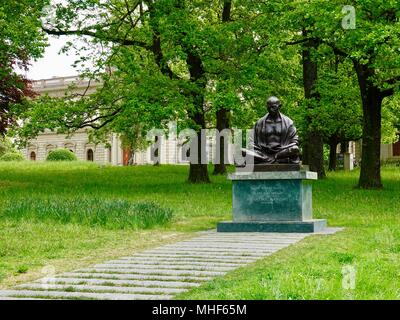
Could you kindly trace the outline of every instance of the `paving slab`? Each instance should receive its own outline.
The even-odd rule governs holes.
[[[86,272],[88,273],[101,271],[105,273],[112,273],[119,274],[117,273],[127,274],[144,274],[165,275],[179,275],[202,276],[218,276],[223,275],[227,272],[217,271],[200,271],[188,269],[183,270],[169,269],[171,270],[149,269],[122,268],[98,267],[94,267],[92,268],[88,268],[77,270],[81,272]]]
[[[122,269],[126,268],[127,269],[152,270],[156,272],[159,270],[180,270],[201,271],[229,271],[237,267],[237,265],[231,266],[223,266],[203,265],[187,264],[183,265],[175,264],[156,265],[136,264],[118,264],[112,263],[114,264],[102,264],[94,265],[95,268]]]
[[[181,282],[179,281],[186,282],[200,282],[209,281],[213,279],[212,277],[203,277],[187,276],[153,275],[124,274],[100,273],[90,273],[68,272],[70,273],[65,273],[54,279],[63,278],[71,278],[100,279],[104,279],[127,280],[138,280],[161,281],[172,281],[172,282],[176,281]]]
[[[218,253],[184,252],[178,252],[180,253],[174,252],[167,253],[147,253],[137,254],[137,257],[166,258],[164,257],[173,258],[193,258],[216,259],[233,259],[240,260],[255,259],[255,260],[264,255],[265,254],[247,252],[246,254],[226,254]]]
[[[106,300],[164,300],[171,299],[172,295],[151,295],[131,294],[111,293],[79,292],[52,291],[48,290],[6,290],[4,291],[0,291],[0,295],[20,298],[25,297],[27,298],[38,297],[45,299],[57,298],[68,299],[83,299]]]
[[[19,289],[34,290],[57,290],[79,292],[95,292],[102,293],[100,292],[117,293],[136,293],[157,295],[160,294],[177,294],[185,291],[185,288],[165,288],[155,287],[157,288],[149,287],[121,287],[117,286],[109,287],[111,286],[91,285],[63,284],[49,284],[45,285],[37,283],[30,284],[26,284],[15,287]]]
[[[179,281],[168,281],[146,280],[125,280],[111,279],[93,278],[89,279],[79,278],[58,278],[58,277],[46,282],[41,282],[42,288],[46,288],[47,285],[58,284],[75,284],[79,285],[88,284],[105,286],[109,286],[111,291],[114,286],[146,287],[157,288],[191,288],[196,287],[200,285],[199,283]]]
[[[240,262],[236,263],[232,261],[233,262],[225,262],[203,261],[198,261],[193,259],[188,261],[173,260],[161,261],[153,260],[147,261],[149,260],[143,260],[133,259],[131,260],[114,260],[108,261],[104,264],[123,265],[140,265],[144,268],[147,266],[168,266],[172,265],[181,266],[187,265],[194,266],[209,266],[232,267],[237,267],[243,264],[245,264]]]

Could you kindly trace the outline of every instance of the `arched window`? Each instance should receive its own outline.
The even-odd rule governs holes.
[[[33,150],[30,154],[30,160],[32,161],[36,161],[36,154]]]
[[[154,152],[154,157],[158,158],[159,156],[159,148],[156,148]],[[157,135],[155,138],[155,143],[158,143],[159,139],[159,138]]]
[[[75,145],[72,143],[65,143],[64,146],[65,149],[67,149],[73,153],[75,153]]]
[[[94,160],[94,153],[92,149],[88,149],[87,152],[87,161],[89,161],[93,162]]]

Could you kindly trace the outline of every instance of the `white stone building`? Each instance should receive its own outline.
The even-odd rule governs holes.
[[[30,141],[26,149],[21,150],[27,160],[36,161],[41,161],[45,160],[50,151],[60,148],[66,148],[72,151],[80,161],[93,161],[100,164],[109,164],[118,166],[127,165],[130,159],[131,152],[124,150],[121,146],[121,142],[117,134],[112,134],[108,142],[109,148],[104,144],[95,144],[90,142],[85,129],[81,129],[69,137],[62,134],[57,134],[49,130],[43,133],[39,134],[37,138]],[[36,81],[33,86],[34,90],[40,94],[47,94],[53,97],[60,97],[64,96],[65,92],[72,83],[76,86],[75,93],[82,93],[86,91],[88,94],[92,93],[102,84],[98,82],[91,82],[75,77],[65,77],[61,78],[55,78]],[[189,164],[183,153],[185,152],[181,142],[173,134],[168,137],[160,141],[161,146],[159,152],[160,164]],[[134,160],[134,164],[153,164],[151,153],[151,146],[147,150],[135,153]],[[207,147],[209,161],[213,156],[212,139],[208,137],[208,143]]]

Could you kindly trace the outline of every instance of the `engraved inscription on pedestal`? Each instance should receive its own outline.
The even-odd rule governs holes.
[[[311,198],[311,193],[306,193],[307,186],[303,186],[300,180],[270,180],[264,181],[260,180],[252,181],[235,181],[233,188],[233,215],[234,221],[302,221],[305,216],[311,216]],[[302,202],[308,202],[307,206]]]

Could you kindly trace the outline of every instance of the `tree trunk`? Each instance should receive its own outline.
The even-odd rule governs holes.
[[[337,146],[338,144],[336,140],[330,140],[329,143],[330,150],[329,155],[329,171],[336,171],[337,167]]]
[[[305,96],[305,98],[308,102],[319,101],[320,99],[318,92],[316,92],[315,88],[318,77],[318,68],[317,64],[312,57],[312,52],[318,48],[318,42],[314,40],[311,40],[305,43],[302,53],[303,59],[303,81]],[[326,174],[325,173],[323,153],[323,138],[320,132],[316,130],[312,130],[306,133],[306,138],[304,142],[305,145],[304,150],[307,154],[303,158],[304,163],[310,165],[310,170],[318,173],[319,178],[325,178]],[[303,30],[303,36],[307,38],[307,32]],[[312,119],[308,117],[307,122],[312,124]],[[312,104],[309,102],[307,108],[312,108]]]
[[[190,167],[189,178],[189,182],[192,183],[208,183],[210,182],[208,173],[207,168],[208,167],[200,164],[196,165],[197,164],[191,164]]]
[[[135,152],[133,151],[131,151],[129,160],[128,161],[128,166],[134,166],[135,164],[134,158],[135,156]]]
[[[222,175],[227,172],[225,162],[225,139],[221,137],[219,143],[219,147],[217,141],[217,146],[219,149],[220,159],[219,163],[214,164],[214,168],[213,175]],[[217,122],[216,125],[218,131],[221,132],[225,129],[230,128],[229,113],[230,111],[224,108],[222,108],[217,111],[216,116],[216,120]],[[230,21],[231,17],[232,1],[230,0],[224,0],[224,3],[222,17],[222,22],[225,23]]]
[[[372,82],[371,78],[374,74],[374,70],[365,65],[364,66],[356,62],[354,63],[358,78],[362,98],[363,116],[363,126],[362,149],[361,169],[359,181],[359,188],[376,189],[382,188],[380,165],[381,129],[381,113],[383,96],[379,88]]]
[[[194,111],[190,113],[190,117],[197,126],[198,150],[198,163],[190,163],[190,168],[188,180],[192,183],[209,183],[210,181],[208,173],[208,164],[201,164],[201,159],[202,149],[206,147],[202,144],[207,142],[201,140],[201,129],[206,129],[206,122],[204,112],[204,93],[207,82],[201,58],[190,48],[185,47],[187,55],[187,62],[191,78],[191,81],[197,84],[198,89],[192,92]]]
[[[302,143],[302,151],[301,158],[302,164],[304,164],[308,165],[309,163],[309,156],[308,145],[304,140]]]
[[[208,183],[210,182],[208,173],[208,169],[207,165],[199,164],[190,164],[189,176],[188,181],[191,183]]]
[[[340,153],[345,154],[343,153],[348,153],[349,151],[349,142],[347,141],[343,141],[341,142],[340,143]]]
[[[216,141],[220,156],[219,161],[219,163],[214,164],[214,168],[213,175],[221,175],[226,173],[227,172],[225,162],[225,143],[229,143],[229,141],[225,141],[225,137],[221,136],[218,141]],[[220,132],[230,127],[229,120],[229,110],[223,108],[217,111],[217,130]]]
[[[208,164],[202,164],[201,156],[203,148],[205,148],[202,142],[206,143],[206,141],[202,141],[201,131],[198,131],[197,134],[198,143],[197,144],[198,148],[197,153],[197,163],[190,163],[190,167],[188,181],[191,183],[209,183],[210,181],[208,171]],[[197,125],[201,126],[201,128],[205,128],[205,118],[203,113],[198,112],[192,119],[194,120]]]
[[[194,110],[188,114],[189,116],[196,126],[198,138],[198,163],[190,163],[190,167],[188,181],[194,183],[206,183],[210,182],[208,172],[208,164],[201,164],[201,158],[202,142],[200,138],[201,136],[201,130],[206,128],[204,113],[204,92],[206,87],[207,81],[202,61],[195,48],[189,44],[182,42],[181,45],[187,56],[186,62],[190,73],[190,81],[198,87],[190,93],[193,102]],[[154,54],[155,61],[162,73],[172,79],[174,78],[174,74],[166,62],[162,51],[161,40],[158,23],[153,0],[145,3],[149,7],[150,17],[150,23],[153,33],[153,41],[152,50]],[[183,8],[185,2],[181,1],[175,1],[175,5],[178,10]]]
[[[317,132],[309,132],[308,137],[307,145],[308,151],[308,165],[310,166],[310,170],[318,173],[318,177],[322,179],[326,177],[324,165],[324,156],[323,158],[324,150],[324,144],[322,136]]]

